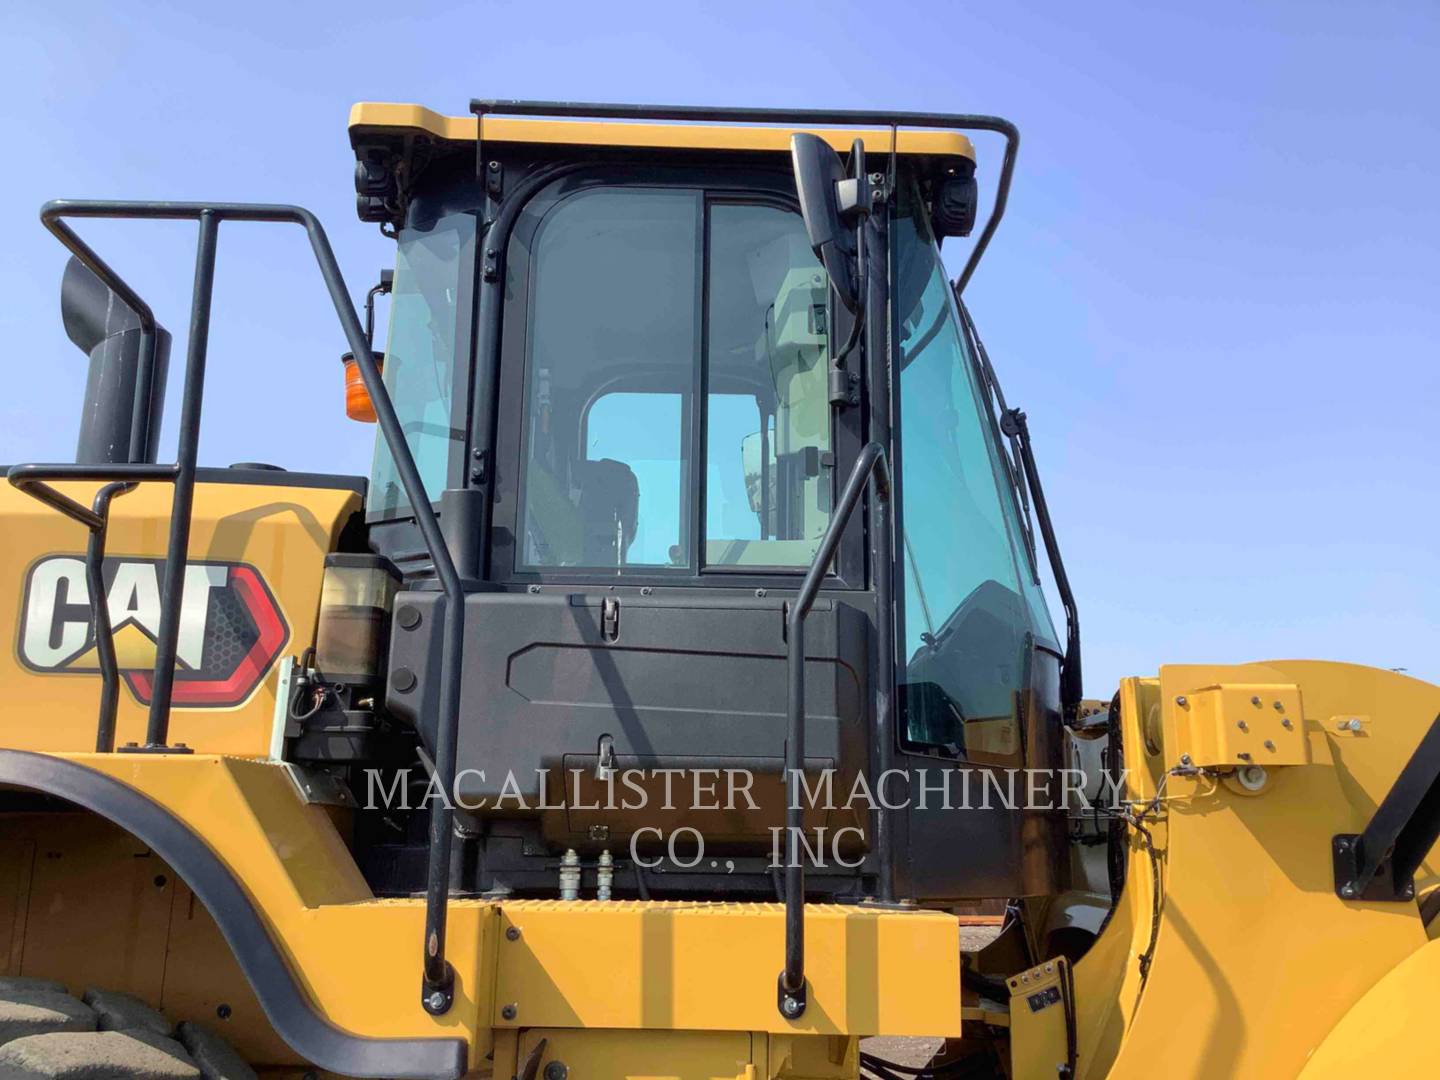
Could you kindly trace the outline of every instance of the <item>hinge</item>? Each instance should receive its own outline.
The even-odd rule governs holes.
[[[486,188],[489,196],[498,202],[503,194],[504,176],[503,166],[498,160],[490,160],[487,165],[485,177]]]
[[[829,401],[831,405],[853,407],[860,404],[860,377],[858,373],[848,371],[843,368],[831,367],[829,378]]]
[[[609,641],[615,641],[618,637],[620,613],[619,599],[615,597],[605,597],[602,602],[602,639]]]
[[[492,246],[485,249],[482,269],[483,277],[486,282],[495,282],[499,276],[498,266],[499,252],[497,248]]]

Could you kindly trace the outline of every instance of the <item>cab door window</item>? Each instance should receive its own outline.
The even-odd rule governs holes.
[[[505,319],[523,318],[525,367],[520,494],[514,568],[524,573],[560,567],[612,573],[641,568],[664,572],[807,568],[829,521],[834,469],[828,383],[828,287],[797,212],[783,205],[710,195],[701,189],[588,186],[552,201],[529,231],[518,229],[510,243],[522,245],[526,279]]]

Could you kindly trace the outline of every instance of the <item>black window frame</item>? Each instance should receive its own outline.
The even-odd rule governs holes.
[[[496,427],[495,464],[488,578],[500,588],[551,584],[794,589],[808,567],[709,566],[704,563],[706,402],[709,383],[708,262],[711,206],[718,204],[768,205],[800,215],[791,174],[782,169],[647,164],[594,166],[570,171],[535,190],[506,238],[507,290],[500,317],[499,398],[520,405],[499,411]],[[516,236],[533,237],[546,217],[568,197],[580,191],[629,187],[696,191],[701,243],[697,244],[697,357],[682,434],[691,444],[687,490],[683,495],[682,543],[687,547],[688,565],[677,567],[519,567],[518,562],[522,487],[529,319],[511,318],[516,311],[527,312],[534,264],[528,246],[514,243]],[[825,588],[851,591],[867,589],[863,515],[855,514],[845,532]],[[832,411],[832,440],[831,499],[860,451],[865,427],[861,408]],[[849,327],[831,291],[829,324],[832,350]]]

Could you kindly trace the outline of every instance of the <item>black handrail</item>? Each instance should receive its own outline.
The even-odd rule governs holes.
[[[862,449],[848,477],[834,512],[787,617],[787,737],[785,747],[785,764],[788,786],[786,821],[785,910],[785,964],[778,981],[778,1008],[785,1019],[794,1020],[804,1014],[807,1003],[804,956],[804,866],[799,854],[803,824],[805,705],[804,634],[805,620],[816,599],[849,520],[868,481],[875,499],[889,501],[891,480],[886,452],[878,442],[869,442]],[[887,573],[889,568],[876,568],[876,573]],[[881,611],[879,618],[889,618],[888,612]]]
[[[148,408],[156,326],[150,307],[65,223],[64,218],[112,218],[198,221],[199,235],[177,459],[174,465],[25,465],[9,470],[12,483],[59,511],[103,533],[105,516],[100,508],[88,509],[42,482],[46,479],[77,479],[134,482],[163,479],[175,485],[161,601],[161,617],[145,750],[176,750],[166,745],[195,475],[218,229],[221,221],[289,223],[303,226],[375,411],[380,428],[445,596],[435,768],[447,791],[453,784],[463,630],[463,592],[460,579],[431,507],[431,503],[323,227],[310,211],[294,205],[56,200],[41,208],[41,222],[139,317],[145,334],[135,400]],[[445,956],[452,809],[447,798],[432,804],[421,1004],[432,1014],[446,1013],[453,1003],[454,973]],[[109,626],[102,596],[94,596],[97,633]],[[141,421],[137,415],[130,451],[133,458],[145,443],[133,436]]]
[[[975,271],[1001,221],[1007,205],[1019,143],[1019,132],[1015,124],[999,116],[901,111],[801,109],[565,102],[504,99],[472,99],[469,110],[477,116],[477,140],[485,115],[576,117],[581,118],[723,123],[865,126],[899,128],[903,127],[968,131],[984,131],[1003,135],[1006,145],[991,212],[973,247],[962,270],[953,283],[957,292],[962,292]]]

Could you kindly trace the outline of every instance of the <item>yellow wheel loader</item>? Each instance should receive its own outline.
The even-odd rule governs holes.
[[[74,462],[10,464],[0,502],[0,610],[11,623],[0,676],[0,1077],[242,1077],[260,1075],[588,1080],[605,1077],[905,1079],[1429,1076],[1440,1053],[1433,847],[1440,829],[1440,688],[1388,671],[1310,661],[1174,666],[1123,681],[1111,700],[1082,702],[1079,625],[1022,412],[1007,405],[963,295],[1004,212],[1020,136],[994,116],[475,101],[464,117],[407,105],[359,104],[350,115],[358,214],[396,244],[360,316],[318,220],[298,206],[53,201],[41,221],[73,255],[61,289],[66,330],[90,361]],[[212,288],[221,235],[259,223],[303,228],[338,318],[343,355],[292,361],[333,365],[348,415],[378,431],[369,477],[199,462]],[[170,378],[170,336],[145,301],[84,237],[89,218],[192,220],[199,236],[182,371]],[[1004,924],[981,949],[961,929],[977,900],[1003,905]],[[167,395],[179,416],[176,459],[160,461],[158,435]],[[973,235],[959,278],[949,280],[939,250]],[[1039,583],[1047,565],[1066,616],[1057,632]],[[981,169],[972,133],[1003,140],[1003,157]],[[377,341],[375,304],[384,295],[389,330]]]

